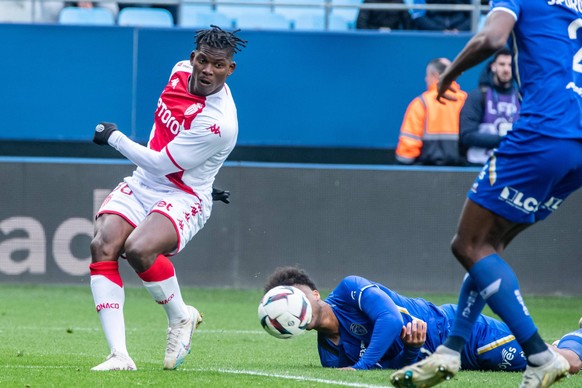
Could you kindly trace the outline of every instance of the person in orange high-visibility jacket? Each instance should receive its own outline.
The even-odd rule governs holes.
[[[427,66],[425,79],[428,89],[410,103],[405,113],[400,131],[399,139],[396,151],[396,159],[400,164],[445,165],[463,165],[464,161],[459,153],[459,131],[460,113],[467,96],[466,92],[460,90],[460,86],[456,82],[451,86],[459,91],[455,94],[457,101],[447,101],[446,105],[436,101],[437,91],[437,83],[440,75],[451,62],[445,58],[438,58],[430,61]]]

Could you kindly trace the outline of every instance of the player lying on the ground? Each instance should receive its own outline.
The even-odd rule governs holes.
[[[318,334],[318,348],[321,364],[325,367],[352,369],[400,368],[413,363],[425,357],[427,352],[433,352],[446,338],[454,320],[457,306],[452,304],[437,306],[423,299],[405,297],[382,285],[358,276],[349,276],[343,279],[326,299],[322,300],[316,286],[307,273],[295,267],[283,267],[277,269],[270,277],[265,287],[265,292],[278,285],[294,286],[306,294],[312,306],[312,319],[306,330],[316,330]],[[469,340],[463,349],[461,363],[464,370],[517,371],[525,370],[527,363],[520,346],[505,323],[482,314],[477,321]],[[577,373],[582,365],[582,329],[564,335],[556,349],[569,360],[571,373]]]

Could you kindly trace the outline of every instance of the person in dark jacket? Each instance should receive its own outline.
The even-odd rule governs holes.
[[[421,30],[446,31],[450,32],[469,31],[471,27],[471,19],[469,11],[452,11],[417,9],[413,9],[410,11],[414,29]],[[472,0],[413,0],[413,4],[423,5],[449,4],[453,5],[472,4]]]
[[[409,12],[406,10],[391,10],[369,9],[360,9],[356,23],[356,29],[395,30],[410,29],[411,25],[411,18]],[[364,4],[384,4],[388,3],[395,4],[403,4],[403,0],[364,0]]]
[[[508,48],[503,48],[494,54],[493,58],[482,74],[478,87],[469,92],[467,99],[461,111],[460,118],[460,140],[463,153],[466,153],[466,158],[469,163],[475,165],[483,165],[507,133],[519,116],[520,103],[518,93],[513,81],[512,70],[512,58]]]

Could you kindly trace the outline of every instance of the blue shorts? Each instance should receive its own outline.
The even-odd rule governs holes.
[[[461,355],[461,368],[465,370],[504,371],[521,371],[525,370],[527,363],[526,359],[521,347],[517,342],[515,338],[506,324],[498,320],[484,315],[480,315],[475,324],[469,340],[466,344]],[[449,304],[438,306],[445,312],[452,327],[456,313],[456,305]]]
[[[509,132],[484,166],[467,195],[469,199],[483,207],[515,223],[532,223],[544,219],[559,207],[568,196],[582,186],[582,141],[578,139],[551,138],[534,132],[521,130]]]

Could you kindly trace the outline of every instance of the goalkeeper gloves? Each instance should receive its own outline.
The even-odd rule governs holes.
[[[113,123],[101,122],[96,126],[93,138],[93,142],[99,145],[108,145],[108,139],[114,132],[118,130],[117,126]]]

